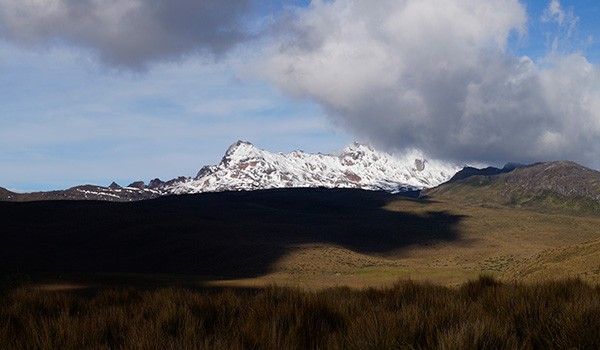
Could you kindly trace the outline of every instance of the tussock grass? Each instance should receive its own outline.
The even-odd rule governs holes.
[[[600,289],[576,280],[540,283],[534,285],[506,284],[485,276],[454,289],[410,281],[400,282],[390,288],[357,290],[342,287],[318,291],[309,291],[271,286],[263,290],[246,290],[194,291],[184,288],[100,290],[94,293],[49,292],[29,287],[19,287],[4,292],[0,302],[0,349],[303,349],[341,348],[345,349],[420,348],[447,349],[481,348],[502,349],[567,348],[595,348],[600,342]]]

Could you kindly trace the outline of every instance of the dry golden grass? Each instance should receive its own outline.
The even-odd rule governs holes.
[[[25,287],[5,291],[0,300],[0,348],[5,349],[323,349],[380,349],[395,348],[418,349],[542,349],[595,348],[600,342],[600,289],[575,280],[530,285],[502,284],[489,277],[483,277],[454,289],[407,281],[385,288],[356,291],[348,288],[338,288],[316,291],[271,287],[261,290],[192,291],[188,289],[172,288],[145,291],[137,289],[101,290],[94,293],[54,292]]]
[[[568,278],[577,277],[592,283],[600,284],[600,240],[584,244],[578,244],[562,248],[550,249],[541,253],[530,261],[514,268],[506,273],[503,279],[510,281],[522,281],[526,282],[539,281],[545,281]]]
[[[429,282],[449,286],[453,286],[475,278],[483,272],[492,275],[499,275],[497,271],[486,269],[466,269],[456,266],[438,267],[422,266],[415,264],[409,266],[401,256],[378,256],[362,254],[345,248],[329,245],[305,245],[297,247],[293,252],[287,254],[276,263],[270,273],[259,277],[243,279],[220,280],[206,282],[212,286],[245,287],[263,287],[274,284],[308,290],[314,290],[342,286],[358,289],[389,286],[400,280],[407,280]]]
[[[446,211],[453,215],[463,215],[457,229],[461,234],[458,240],[437,245],[413,248],[402,254],[402,262],[411,267],[425,266],[430,267],[450,267],[455,269],[484,271],[492,270],[502,274],[534,259],[548,249],[563,249],[570,246],[583,244],[600,238],[600,217],[537,212],[529,210],[500,207],[486,208],[488,207],[461,205],[439,200],[424,206],[414,202],[402,201],[392,203],[386,207],[391,210],[408,210],[413,213],[425,210],[433,210]],[[597,276],[564,273],[561,278],[578,277],[590,282],[597,282]],[[578,268],[577,258],[563,262],[564,266],[573,263],[570,271],[576,272]]]

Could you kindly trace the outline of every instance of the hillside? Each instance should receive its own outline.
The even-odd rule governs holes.
[[[465,204],[484,206],[505,206],[546,211],[565,212],[584,214],[595,214],[600,213],[600,172],[579,165],[568,161],[558,161],[560,162],[540,163],[518,168],[510,172],[491,175],[476,175],[452,182],[424,191],[422,195],[454,201]]]
[[[596,240],[588,243],[577,244],[565,247],[550,249],[541,253],[525,263],[510,270],[503,278],[508,281],[523,281],[534,282],[572,278],[576,277],[594,283],[600,283],[600,240]]]

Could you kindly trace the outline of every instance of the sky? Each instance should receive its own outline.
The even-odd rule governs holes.
[[[0,0],[0,186],[21,191],[60,189],[87,183],[107,185],[114,181],[124,186],[138,180],[192,176],[205,164],[217,164],[228,146],[241,138],[271,152],[289,152],[297,148],[308,152],[335,153],[353,141],[368,143],[381,150],[396,153],[418,149],[430,158],[465,164],[501,165],[509,161],[525,163],[566,159],[600,170],[600,20],[600,6],[597,1],[441,0],[337,0],[333,1],[215,0]]]

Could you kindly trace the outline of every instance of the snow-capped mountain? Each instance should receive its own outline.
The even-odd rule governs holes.
[[[63,191],[41,192],[33,194],[9,194],[8,200],[49,199],[89,199],[119,201],[128,201],[153,198],[166,195],[210,192],[309,187],[342,188],[353,188],[388,191],[392,193],[434,187],[448,180],[463,167],[454,164],[426,159],[419,152],[412,152],[399,156],[377,151],[370,146],[355,143],[343,149],[339,155],[313,154],[297,150],[290,153],[272,153],[261,149],[248,142],[238,141],[230,146],[219,164],[204,166],[195,177],[181,177],[165,182],[155,178],[146,185],[142,180],[123,187],[114,183],[107,187],[85,185],[76,187]]]
[[[218,165],[203,167],[195,178],[189,178],[167,184],[159,189],[167,192],[177,194],[239,190],[249,190],[279,188],[315,187],[338,188],[356,188],[394,192],[434,187],[450,179],[461,167],[442,162],[426,160],[420,154],[414,153],[399,157],[377,151],[369,146],[355,143],[347,147],[338,155],[311,154],[296,150],[288,154],[267,152],[248,142],[239,141],[231,145]]]

